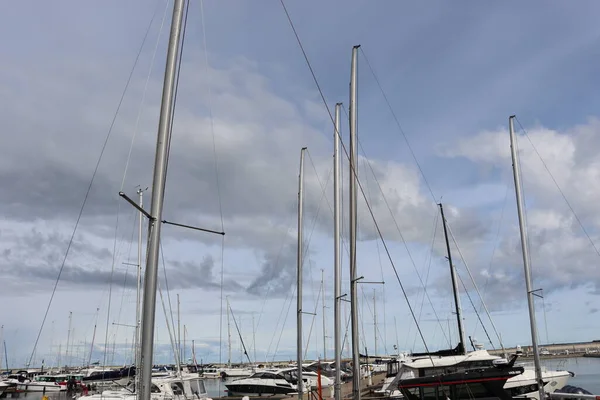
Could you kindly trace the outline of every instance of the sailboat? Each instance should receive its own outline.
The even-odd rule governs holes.
[[[179,367],[176,375],[163,377],[153,377],[153,356],[158,265],[163,204],[168,156],[168,150],[171,134],[170,130],[174,104],[173,100],[178,57],[181,44],[181,36],[186,0],[174,0],[172,20],[168,47],[158,130],[152,190],[151,212],[147,212],[121,193],[122,197],[149,218],[147,255],[143,297],[143,307],[139,342],[141,346],[138,360],[140,374],[136,384],[132,382],[128,387],[122,390],[110,391],[80,397],[87,400],[94,399],[112,400],[159,399],[169,398],[177,400],[194,399],[208,399],[203,380],[196,375],[184,375]],[[176,363],[180,367],[179,356],[175,352]]]
[[[510,372],[510,376],[500,374],[491,380],[502,381],[507,398],[515,397],[542,400],[546,398],[546,393],[551,393],[559,390],[566,386],[568,381],[574,374],[568,371],[553,371],[542,368],[537,347],[537,331],[536,327],[526,233],[523,218],[519,167],[515,144],[513,121],[513,115],[509,119],[509,126],[514,179],[522,247],[534,357],[534,369],[514,366],[517,354],[509,361],[500,357],[491,355],[480,346],[475,351],[466,353],[464,343],[464,334],[454,267],[452,261],[443,206],[439,204],[444,230],[448,258],[451,271],[460,342],[456,348],[432,353],[413,354],[413,360],[402,365],[395,378],[389,385],[389,395],[394,396],[401,394],[393,389],[398,388],[403,396],[414,400],[426,397],[453,398],[450,394],[456,395],[458,389],[453,387],[452,392],[447,393],[440,389],[449,385],[452,380],[463,381],[470,391],[479,389],[483,397],[492,396],[503,398],[493,383],[485,387],[480,382],[487,382],[485,377],[481,376],[472,380],[481,371],[488,370],[490,377],[495,376],[494,368]],[[475,382],[478,378],[480,383]]]

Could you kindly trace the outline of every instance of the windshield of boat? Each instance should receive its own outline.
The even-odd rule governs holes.
[[[200,380],[189,380],[192,392],[192,394],[196,395],[199,397],[205,393],[206,393],[205,389],[204,382]]]
[[[250,376],[250,378],[261,379],[284,379],[280,374],[276,374],[271,372],[258,372]]]

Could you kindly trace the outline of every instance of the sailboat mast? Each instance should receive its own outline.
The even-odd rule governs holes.
[[[4,325],[1,325],[0,328],[0,343],[2,343],[4,339]],[[0,370],[2,370],[2,363],[3,361],[1,355],[0,357]]]
[[[72,312],[69,312],[69,316],[68,333],[66,345],[65,354],[65,365],[68,365],[69,363],[69,355],[70,357],[69,350],[69,345],[71,333],[72,321]]]
[[[298,186],[298,213],[297,236],[297,367],[298,383],[297,385],[298,399],[302,400],[303,396],[302,351],[303,346],[302,329],[302,274],[303,252],[303,191],[304,169],[304,155],[307,148],[303,147],[301,150],[300,161],[300,166]]]
[[[341,129],[340,119],[341,103],[337,103],[335,107],[334,149],[334,341],[335,363],[335,373],[334,392],[335,400],[341,400],[341,345],[340,341],[341,335],[341,269],[340,244],[340,161],[339,151],[340,135],[340,127]]]
[[[177,336],[177,349],[179,356],[179,360],[181,360],[181,329],[180,308],[180,301],[179,292],[177,295],[177,319],[178,323]],[[180,370],[182,366],[178,365],[178,370]]]
[[[231,366],[231,336],[230,315],[230,307],[229,303],[228,296],[226,296],[227,314],[227,319],[228,339],[228,362],[227,364],[230,369]]]
[[[93,352],[94,345],[95,339],[96,334],[97,324],[94,325],[93,335],[90,348],[90,351],[87,362],[87,367],[89,368],[90,365]],[[137,365],[136,363],[136,367],[137,369]],[[136,375],[137,377],[137,374]]]
[[[360,46],[354,46],[352,50],[351,75],[350,88],[350,110],[349,115],[350,137],[349,144],[350,148],[349,189],[349,236],[350,288],[351,323],[352,343],[352,353],[353,379],[352,398],[355,400],[360,400],[360,364],[359,341],[358,316],[357,279],[356,257],[357,213],[357,152],[357,68],[358,50]]]
[[[323,330],[323,361],[327,361],[326,342],[326,314],[325,297],[324,276],[324,269],[321,269],[322,273],[321,286],[322,291],[321,295],[322,299],[322,310]]]
[[[158,268],[161,225],[167,169],[168,148],[171,134],[170,127],[173,111],[173,99],[176,73],[184,10],[185,0],[174,0],[171,28],[167,54],[158,130],[152,189],[151,208],[150,213],[151,217],[148,229],[148,246],[144,284],[141,342],[141,382],[138,400],[149,400],[151,396],[151,386],[153,359],[154,335]]]
[[[256,353],[256,339],[255,341],[256,335],[255,316],[253,312],[252,317],[252,322],[253,340],[253,359],[255,364],[257,362]]]
[[[377,356],[378,352],[378,351],[377,344],[378,346],[377,337],[377,323],[376,302],[376,291],[377,290],[373,289],[373,306],[374,326],[374,356]]]
[[[517,153],[514,129],[514,120],[515,116],[509,116],[509,125],[511,152],[516,199],[519,223],[524,270],[531,330],[533,352],[534,354],[535,374],[539,389],[539,399],[545,399],[544,385],[542,379],[540,358],[537,341],[537,328],[535,316],[534,301],[534,293],[532,289],[532,283],[531,270],[529,262],[529,250],[527,244],[527,235],[524,218],[520,176],[519,161]]]
[[[455,306],[455,310],[457,319],[459,339],[460,341],[459,347],[462,354],[466,354],[466,346],[460,300],[458,285],[456,277],[456,269],[452,262],[451,252],[447,230],[446,220],[444,214],[442,202],[437,205],[439,206],[442,219],[445,241],[447,252],[447,258],[449,263],[452,283]]]
[[[7,351],[6,340],[3,339],[3,343],[4,351],[6,366],[6,370],[8,373],[9,369],[8,356]]]
[[[138,222],[138,240],[137,281],[136,304],[136,319],[135,338],[134,349],[136,373],[134,379],[134,390],[139,390],[141,355],[140,347],[141,333],[141,301],[142,269],[142,252],[143,230],[143,214],[141,210],[138,214],[139,221]],[[143,209],[143,194],[144,190],[140,187],[137,191],[140,210]]]

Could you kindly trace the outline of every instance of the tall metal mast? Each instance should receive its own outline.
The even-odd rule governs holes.
[[[4,337],[4,325],[1,325],[0,328],[0,344],[3,343]],[[0,370],[2,370],[2,364],[3,360],[1,356],[1,350],[0,353]],[[8,366],[8,363],[7,364]]]
[[[509,117],[509,128],[514,181],[518,215],[520,232],[523,261],[529,313],[533,352],[534,354],[535,374],[539,389],[539,399],[545,399],[544,385],[542,379],[540,358],[537,341],[537,329],[534,304],[534,292],[532,289],[532,282],[531,271],[529,261],[529,250],[527,244],[527,234],[523,211],[523,203],[521,189],[519,162],[516,146],[516,141],[514,131],[514,121],[515,115]]]
[[[137,191],[138,197],[139,198],[138,202],[140,209],[138,219],[139,217],[138,226],[139,231],[138,234],[138,244],[137,281],[136,304],[136,321],[134,350],[136,373],[134,379],[134,390],[139,391],[141,356],[140,346],[141,334],[141,301],[142,269],[142,252],[143,230],[143,219],[144,215],[141,211],[143,208],[143,194],[144,190],[140,187]]]
[[[230,308],[229,303],[228,296],[226,296],[227,314],[227,321],[228,341],[228,360],[227,365],[230,369],[231,367],[231,334],[230,317],[229,312],[230,314]]]
[[[69,345],[71,333],[72,325],[72,312],[69,312],[69,316],[68,333],[66,346],[65,355],[65,366],[69,365],[70,358]]]
[[[378,352],[377,343],[378,345],[377,338],[377,323],[376,302],[376,291],[377,290],[373,289],[373,306],[374,326],[374,352],[373,356],[377,356]]]
[[[324,273],[324,269],[321,269],[322,273],[321,286],[322,291],[321,295],[322,299],[322,309],[323,331],[323,361],[326,361],[327,357],[326,346],[326,319],[325,292]]]
[[[335,373],[334,392],[335,400],[341,400],[341,345],[340,341],[341,335],[341,269],[340,246],[340,162],[339,147],[341,126],[340,121],[341,103],[337,103],[335,107],[334,149],[334,232],[334,341],[335,363]]]
[[[148,229],[148,254],[145,271],[141,342],[141,385],[138,398],[144,400],[150,400],[153,359],[154,335],[157,282],[161,225],[167,168],[168,148],[171,134],[170,127],[173,111],[173,98],[181,32],[185,0],[174,0],[171,28],[167,55],[158,129],[151,202],[151,218]]]
[[[350,137],[349,145],[350,149],[349,188],[350,192],[349,197],[349,238],[350,283],[351,319],[353,374],[353,387],[352,398],[355,400],[360,400],[360,364],[359,341],[358,316],[357,279],[356,257],[357,223],[357,157],[357,63],[359,46],[354,46],[352,50],[351,75],[350,88],[350,110],[349,115]]]
[[[302,319],[303,315],[302,306],[302,275],[303,253],[303,191],[304,169],[304,155],[307,148],[305,147],[301,148],[300,162],[300,166],[298,186],[298,214],[297,237],[297,367],[298,383],[297,385],[298,399],[302,400],[303,396],[302,350],[303,346],[302,329]]]
[[[179,292],[177,295],[177,319],[178,323],[177,334],[177,349],[179,356],[179,360],[181,360],[181,329],[180,308],[180,301]],[[181,372],[181,365],[178,365],[177,369]]]
[[[441,214],[446,246],[447,252],[447,258],[449,263],[455,304],[455,308],[458,326],[458,331],[462,354],[466,354],[466,344],[465,340],[463,322],[460,301],[458,286],[455,267],[452,262],[451,252],[447,230],[446,221],[443,210],[443,206],[440,202],[438,205],[440,209]]]

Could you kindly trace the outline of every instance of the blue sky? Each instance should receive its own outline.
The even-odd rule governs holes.
[[[506,130],[509,115],[516,113],[595,244],[600,224],[595,208],[600,167],[597,111],[600,101],[594,82],[599,59],[596,2],[578,2],[576,7],[558,2],[453,3],[359,2],[286,2],[329,105],[347,101],[351,47],[359,43],[359,137],[378,182],[364,163],[361,174],[393,260],[418,314],[423,292],[415,269],[424,280],[429,270],[427,289],[441,323],[436,322],[430,304],[424,303],[421,324],[430,348],[442,348],[451,313],[450,286],[435,201],[443,200],[454,233],[506,345],[527,344],[529,336]],[[73,1],[13,3],[0,5],[0,34],[4,56],[0,62],[0,92],[4,145],[0,148],[2,280],[7,283],[0,297],[7,305],[0,312],[11,364],[21,364],[30,354],[85,191],[143,37],[153,19],[100,166],[40,340],[37,358],[55,359],[58,344],[66,345],[68,311],[72,311],[76,343],[90,342],[99,307],[94,358],[102,358],[105,338],[123,348],[115,357],[118,362],[129,356],[132,333],[111,323],[133,324],[135,291],[130,283],[123,288],[126,266],[135,256],[133,211],[115,195],[121,188],[133,196],[136,185],[150,185],[167,31],[159,29],[164,14],[170,22],[170,8],[162,2],[104,2],[93,7]],[[219,361],[220,269],[224,263],[224,290],[241,322],[245,341],[252,342],[251,315],[255,315],[257,358],[272,357],[295,280],[295,210],[299,149],[308,145],[306,234],[313,232],[307,255],[305,308],[313,309],[320,282],[320,269],[325,269],[328,321],[332,320],[331,124],[279,2],[203,2],[205,27],[198,0],[190,6],[166,195],[165,218],[219,229],[222,209],[226,234],[223,258],[220,239],[164,227],[164,250],[172,299],[180,292],[182,320],[197,347],[198,358]],[[530,228],[535,287],[544,287],[549,341],[595,340],[600,276],[594,268],[598,256],[525,137],[520,141]],[[360,212],[359,274],[387,284],[364,287],[366,299],[376,288],[381,349],[396,344],[403,350],[422,349],[393,271],[361,199]],[[292,304],[275,358],[294,357],[295,316]],[[368,67],[367,55],[435,196],[434,200]],[[487,342],[465,294],[461,295],[468,334]],[[159,361],[171,357],[161,304],[157,309]],[[317,316],[310,340],[308,358],[322,354],[321,315]],[[364,304],[365,346],[373,346],[372,311]],[[542,342],[547,340],[541,303],[538,318]],[[453,247],[461,278],[469,280],[463,262]],[[111,312],[107,319],[109,282],[114,265]],[[328,181],[326,201],[321,200],[322,185]],[[219,183],[216,187],[213,131]],[[312,317],[304,319],[306,341]],[[478,309],[480,301],[466,283]],[[395,223],[408,243],[403,245]]]

